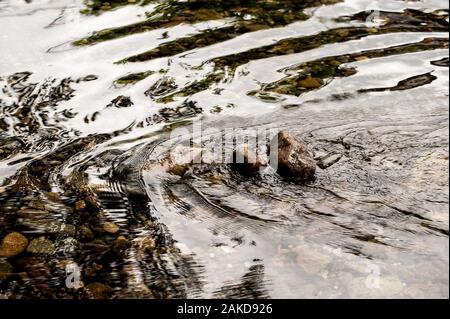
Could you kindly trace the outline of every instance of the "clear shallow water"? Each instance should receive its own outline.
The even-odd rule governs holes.
[[[120,33],[124,25],[145,21],[145,13],[157,9],[157,2],[142,6],[125,6],[96,15],[80,14],[81,1],[0,1],[1,94],[0,187],[0,238],[18,231],[30,241],[43,236],[52,242],[52,253],[24,252],[1,260],[0,293],[7,298],[113,297],[118,298],[237,297],[336,298],[448,297],[448,13],[445,1],[390,2],[362,1],[328,2],[326,6],[311,5],[300,15],[271,22],[250,8],[235,7],[214,13],[199,11],[182,24],[162,22],[144,32]],[[195,168],[190,176],[181,178],[170,171],[162,158],[182,141],[168,138],[172,129],[200,118],[204,128],[283,128],[303,138],[310,146],[319,165],[315,181],[304,184],[291,183],[272,173],[249,179],[223,165]],[[67,263],[80,266],[83,289],[66,288]],[[119,226],[118,232],[107,231],[106,222]]]

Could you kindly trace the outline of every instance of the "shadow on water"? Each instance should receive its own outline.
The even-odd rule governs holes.
[[[116,1],[43,0],[0,2],[0,29],[6,30],[0,44],[4,57],[0,66],[0,298],[337,298],[448,297],[448,8],[438,1],[384,3],[375,1],[208,1],[202,0]],[[223,138],[232,131],[236,139],[245,138],[249,130],[286,130],[308,142],[317,164],[316,178],[299,184],[268,169],[250,176],[231,165],[213,162],[179,165],[170,156],[182,146],[204,150],[221,149]],[[200,119],[207,138],[197,142],[188,134]],[[223,153],[233,152],[233,146],[225,146]],[[172,134],[178,130],[185,130],[183,136]]]

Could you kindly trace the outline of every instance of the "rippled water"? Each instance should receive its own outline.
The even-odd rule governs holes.
[[[131,5],[126,1],[109,1],[113,8],[96,1],[88,7],[80,0],[0,0],[0,114],[0,240],[15,232],[27,237],[28,247],[8,256],[0,245],[0,298],[202,298],[206,297],[259,298],[448,298],[449,273],[448,108],[448,2],[440,0],[402,1],[329,0],[325,1],[175,1],[163,0]],[[211,133],[201,147],[212,148],[229,129],[284,129],[306,140],[318,164],[315,180],[297,184],[269,171],[247,177],[225,164],[201,164],[182,176],[166,160],[169,153],[188,140],[188,135],[172,137],[176,128],[190,129],[198,122]]]

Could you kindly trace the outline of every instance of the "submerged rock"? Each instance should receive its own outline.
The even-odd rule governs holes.
[[[10,276],[12,272],[13,268],[7,261],[3,260],[0,259],[0,282],[7,279]]]
[[[119,230],[119,226],[114,223],[110,222],[105,222],[103,226],[103,230],[108,233],[113,234],[117,233]]]
[[[316,169],[316,164],[312,154],[309,150],[307,145],[304,141],[285,131],[280,131],[277,136],[278,140],[278,173],[289,178],[301,180],[309,180],[314,177]]]
[[[27,248],[28,242],[27,238],[21,234],[16,232],[15,232],[8,234],[3,240],[0,246],[0,256],[9,257],[13,257],[20,254],[21,253]]]
[[[84,225],[83,225],[79,227],[77,234],[80,241],[84,242],[88,242],[94,239],[94,234],[90,228]]]
[[[81,211],[85,209],[86,208],[86,204],[84,200],[78,200],[75,204],[75,210],[77,211]]]
[[[119,236],[113,243],[113,249],[116,253],[120,254],[123,252],[128,248],[129,244],[128,240],[123,236]]]
[[[95,299],[105,299],[111,296],[112,290],[113,292],[112,288],[105,284],[99,282],[95,282],[87,285],[86,288],[88,292],[90,298]]]
[[[40,237],[40,238],[33,239],[30,243],[27,249],[27,252],[36,254],[40,254],[47,255],[51,254],[55,251],[55,247],[52,241],[49,240],[44,237]]]

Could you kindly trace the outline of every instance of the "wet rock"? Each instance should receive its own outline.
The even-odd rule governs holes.
[[[91,75],[84,76],[86,77],[82,77],[76,80],[77,83],[82,81],[84,82],[88,82],[93,81],[98,79],[98,76],[90,74]]]
[[[322,157],[317,160],[317,166],[318,166],[322,169],[326,169],[337,163],[342,158],[342,154],[332,153],[331,154],[327,154],[327,155]]]
[[[33,239],[30,243],[27,248],[27,252],[35,254],[40,254],[47,255],[51,254],[55,251],[55,247],[52,241],[49,240],[44,237],[40,237],[40,238]]]
[[[308,77],[300,81],[299,84],[301,88],[310,89],[316,89],[322,86],[323,85],[323,81],[321,79],[312,77],[309,74]]]
[[[50,269],[48,265],[43,257],[29,256],[18,259],[15,265],[21,270],[25,270],[28,276],[27,280],[29,280],[32,284],[37,286],[41,288],[48,287],[49,280],[52,276]]]
[[[151,253],[155,250],[156,246],[156,242],[155,241],[152,237],[148,236],[147,236],[137,239],[135,242],[136,245],[139,252],[140,251],[142,253]]]
[[[10,157],[11,157],[16,154],[19,153],[24,144],[21,140],[13,138],[2,138],[2,140],[0,140],[0,159],[4,159]]]
[[[108,233],[113,234],[117,233],[119,230],[119,226],[114,223],[110,222],[107,222],[103,224],[103,230]]]
[[[121,95],[112,100],[110,104],[107,105],[107,107],[125,108],[130,107],[134,104],[131,100],[130,97]]]
[[[250,149],[248,145],[243,146],[239,147],[234,151],[233,156],[232,167],[244,175],[254,175],[259,173],[260,169],[267,165],[267,162],[260,156]]]
[[[450,58],[447,57],[443,58],[439,60],[431,61],[430,63],[433,65],[443,67],[449,67],[449,59]]]
[[[58,243],[58,250],[63,252],[66,255],[71,255],[75,254],[79,250],[81,246],[79,242],[74,238],[70,237],[67,237]]]
[[[144,94],[150,97],[156,97],[165,95],[177,89],[179,87],[176,85],[175,78],[165,76],[162,78],[148,89]]]
[[[307,144],[300,139],[285,131],[280,131],[277,136],[278,140],[278,172],[286,177],[299,180],[309,180],[314,177],[316,169],[316,164],[312,154],[309,150]]]
[[[113,249],[116,253],[120,254],[123,252],[128,248],[129,244],[128,240],[123,236],[119,236],[113,243]]]
[[[74,225],[70,224],[64,224],[61,226],[61,230],[62,234],[72,237],[75,236],[76,232],[76,227]]]
[[[86,208],[86,204],[84,200],[80,200],[75,203],[75,210],[77,211],[81,211],[85,209]]]
[[[0,282],[4,280],[8,279],[11,274],[13,270],[13,267],[5,260],[0,259]]]
[[[112,293],[112,288],[105,284],[97,282],[93,282],[95,283],[91,283],[86,286],[86,289],[90,298],[95,299],[106,299],[110,297]]]
[[[84,242],[88,242],[94,239],[94,234],[90,228],[84,225],[80,226],[77,233],[78,233],[78,237],[80,241]]]
[[[18,255],[23,252],[27,248],[28,242],[27,238],[21,234],[16,232],[15,232],[8,234],[2,241],[2,242],[0,246],[0,256],[8,257],[12,257]]]

